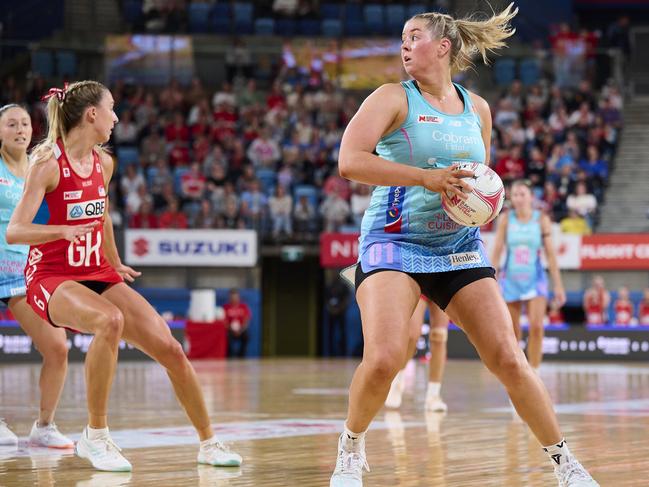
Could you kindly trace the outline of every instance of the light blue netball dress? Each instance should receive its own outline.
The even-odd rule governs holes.
[[[359,271],[365,274],[381,270],[393,270],[409,273],[417,282],[422,274],[445,273],[467,269],[491,267],[478,228],[461,226],[452,221],[442,209],[440,194],[418,186],[378,186],[373,191],[370,204],[363,217],[359,242],[359,267],[356,271],[356,282],[359,286]],[[407,97],[408,113],[405,121],[399,128],[381,138],[375,149],[379,156],[390,161],[426,169],[445,168],[457,162],[485,162],[485,148],[481,133],[481,122],[468,93],[462,86],[454,84],[464,103],[464,110],[461,114],[451,115],[438,111],[423,97],[414,79],[401,83]],[[425,295],[424,286],[419,282]]]
[[[499,275],[499,282],[506,302],[526,301],[539,296],[548,297],[548,283],[541,259],[541,253],[543,245],[543,238],[540,220],[542,215],[538,210],[534,210],[531,219],[527,222],[522,222],[517,219],[514,210],[508,213],[506,236],[506,257],[505,264]]]
[[[25,295],[25,289],[24,270],[29,249],[29,245],[9,245],[6,241],[7,227],[12,214],[22,195],[24,186],[24,179],[16,177],[7,167],[4,161],[0,158],[0,299],[7,299],[11,297]]]

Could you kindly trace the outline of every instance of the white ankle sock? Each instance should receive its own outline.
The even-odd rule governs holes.
[[[358,451],[362,450],[364,446],[365,432],[357,433],[350,430],[345,423],[344,432],[344,439],[345,449],[349,451]]]
[[[544,450],[548,455],[555,465],[560,465],[566,463],[569,459],[571,455],[570,451],[564,438],[559,443],[554,445],[543,447]]]
[[[441,383],[437,382],[428,382],[428,385],[427,394],[430,398],[430,396],[435,397],[439,397],[441,388]]]
[[[109,435],[109,431],[108,427],[105,428],[95,429],[89,426],[87,426],[87,435],[88,439],[92,441],[97,439],[106,437]]]
[[[207,446],[211,444],[215,441],[215,437],[213,436],[208,439],[201,441],[200,442],[200,448],[206,447]]]

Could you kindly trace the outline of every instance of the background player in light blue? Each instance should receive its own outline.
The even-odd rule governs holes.
[[[520,342],[522,335],[520,323],[522,307],[525,303],[529,322],[529,335],[527,349],[527,354],[530,365],[535,369],[539,368],[542,358],[542,345],[544,333],[544,319],[547,308],[548,287],[547,278],[541,259],[541,251],[545,250],[549,270],[552,278],[554,299],[559,307],[565,304],[566,299],[551,234],[551,222],[548,216],[533,208],[533,196],[529,181],[515,181],[510,189],[512,210],[499,216],[497,231],[493,249],[492,261],[496,267],[501,261],[503,249],[506,249],[505,262],[498,275],[500,286],[511,315],[515,333]]]
[[[556,475],[562,487],[592,487],[598,485],[570,452],[560,432],[549,395],[518,346],[508,311],[500,292],[477,229],[458,227],[440,209],[440,194],[452,192],[464,197],[458,186],[470,191],[460,177],[473,175],[454,168],[454,161],[486,162],[491,136],[491,116],[489,106],[483,99],[452,82],[452,74],[469,68],[471,55],[479,52],[485,60],[487,51],[505,46],[504,40],[514,33],[509,23],[516,13],[512,6],[484,21],[458,20],[438,13],[418,14],[405,24],[402,36],[402,62],[412,81],[381,86],[367,98],[345,130],[340,149],[339,167],[342,177],[376,186],[362,224],[356,280],[356,296],[361,313],[364,341],[363,358],[352,379],[345,428],[339,439],[337,463],[330,481],[330,487],[362,487],[363,468],[369,469],[365,453],[365,433],[386,398],[392,380],[404,363],[408,349],[408,324],[421,294],[426,295],[463,328],[487,367],[503,382],[517,411],[546,450],[555,467]],[[504,453],[494,444],[494,457]]]
[[[27,150],[31,142],[32,128],[29,114],[19,105],[12,104],[0,107],[0,298],[8,307],[25,332],[32,338],[34,344],[43,357],[40,379],[41,396],[39,418],[34,424],[30,433],[30,443],[41,446],[56,448],[73,448],[73,442],[59,432],[54,422],[54,416],[64,384],[67,371],[67,337],[64,329],[52,327],[41,319],[26,302],[24,272],[29,246],[23,245],[8,245],[5,238],[8,223],[17,203],[21,198],[28,167]],[[4,421],[0,419],[0,444],[17,444],[17,438]]]

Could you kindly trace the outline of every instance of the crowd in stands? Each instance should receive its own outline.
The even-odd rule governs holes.
[[[619,327],[649,326],[649,288],[645,288],[642,292],[630,292],[628,288],[623,285],[612,297],[606,286],[602,276],[596,274],[592,281],[592,285],[583,294],[583,308],[585,323],[592,326],[599,326],[609,324]],[[554,315],[558,323],[563,321],[560,310],[557,310]],[[552,312],[549,318],[552,322]]]

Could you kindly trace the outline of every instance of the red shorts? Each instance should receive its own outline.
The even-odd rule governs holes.
[[[84,283],[90,283],[95,282],[100,283],[113,284],[123,282],[122,277],[111,268],[84,276],[82,280],[76,276],[73,278],[69,276],[46,276],[41,278],[37,275],[35,275],[27,288],[26,296],[28,302],[37,315],[54,326],[58,327],[61,326],[54,323],[50,319],[48,307],[50,298],[56,289],[63,283],[67,281],[74,281]],[[94,290],[92,285],[88,285],[89,288]]]

